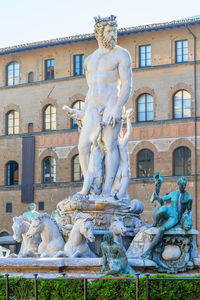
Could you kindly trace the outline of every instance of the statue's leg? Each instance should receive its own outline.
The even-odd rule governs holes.
[[[116,275],[120,273],[121,272],[121,268],[120,264],[116,263],[115,260],[111,260],[109,263],[109,271],[105,274],[108,275]]]
[[[76,250],[76,252],[74,254],[70,256],[71,258],[82,257],[82,253],[78,250]]]
[[[124,196],[126,195],[127,187],[128,189],[129,180],[129,176],[123,176],[122,174],[121,183],[120,181],[120,186],[119,190],[117,194],[118,199],[119,199]]]
[[[169,217],[167,221],[160,227],[158,232],[153,239],[149,247],[145,253],[143,253],[142,257],[152,259],[153,252],[157,245],[161,242],[163,238],[164,232],[173,227],[177,224],[177,221],[173,217]],[[165,216],[166,218],[166,215]]]
[[[108,275],[117,275],[121,272],[121,268],[117,268],[115,269],[110,270],[105,274]]]
[[[80,192],[82,195],[87,195],[90,189],[93,182],[94,176],[94,174],[88,170],[86,173],[85,178],[84,176],[84,181],[82,189]]]
[[[85,177],[88,169],[91,146],[92,141],[91,140],[93,132],[94,132],[99,125],[100,120],[99,117],[98,113],[96,109],[92,109],[88,111],[87,112],[85,116],[79,139],[78,149],[79,151],[79,160],[83,174]]]
[[[87,170],[88,169],[89,157],[91,145],[90,141],[85,137],[86,135],[86,131],[85,129],[83,133],[81,132],[80,134],[78,147],[79,155],[79,160],[81,168],[82,171],[84,176],[86,176]]]
[[[103,187],[103,191],[102,193],[106,195],[110,195],[112,186],[117,170],[119,166],[119,156],[118,141],[118,137],[121,126],[121,122],[118,122],[114,128],[110,125],[103,130],[104,138],[105,152],[106,150],[105,157],[105,183]]]
[[[154,215],[154,224],[153,224],[155,228],[158,225],[161,220],[164,220],[169,217],[168,214],[168,207],[164,206],[160,206]]]

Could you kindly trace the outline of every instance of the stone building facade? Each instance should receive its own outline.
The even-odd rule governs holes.
[[[0,176],[0,236],[7,233],[12,235],[12,218],[26,212],[29,202],[34,201],[41,212],[45,211],[51,213],[55,208],[58,202],[80,190],[81,185],[80,181],[81,175],[78,165],[78,151],[77,146],[79,134],[77,124],[68,118],[62,109],[63,105],[80,107],[84,101],[88,89],[83,71],[84,59],[98,47],[93,34],[82,35],[0,49]],[[130,164],[130,182],[128,191],[131,199],[137,198],[143,201],[145,208],[143,217],[146,222],[151,222],[151,216],[154,205],[150,204],[149,200],[154,188],[152,177],[153,173],[160,171],[164,178],[161,194],[163,195],[177,188],[177,179],[182,175],[186,175],[188,182],[188,191],[192,194],[194,201],[194,226],[199,228],[200,224],[199,220],[200,202],[199,194],[200,144],[199,133],[200,95],[200,18],[157,24],[121,29],[118,33],[118,44],[130,52],[132,59],[133,87],[132,92],[126,107],[134,109],[133,126],[133,133],[128,145]]]

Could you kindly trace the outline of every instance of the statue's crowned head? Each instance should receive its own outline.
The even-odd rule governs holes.
[[[116,45],[117,39],[117,25],[116,16],[112,15],[108,16],[110,17],[101,18],[100,16],[94,18],[95,22],[94,30],[96,38],[101,45],[105,48],[113,49]]]

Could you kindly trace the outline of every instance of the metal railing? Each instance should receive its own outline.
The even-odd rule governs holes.
[[[90,280],[99,280],[97,279],[104,280],[132,280],[136,281],[136,288],[135,299],[138,300],[139,300],[139,272],[138,274],[137,272],[135,277],[92,277],[88,278],[72,277],[65,277],[65,273],[63,273],[63,277],[55,278],[40,278],[39,279],[38,274],[33,274],[34,276],[34,278],[23,278],[23,280],[34,280],[34,300],[38,300],[39,293],[38,292],[38,281],[41,280],[83,280],[83,290],[84,300],[87,300],[87,281]],[[10,299],[9,283],[9,274],[5,274],[5,278],[0,278],[0,280],[2,280],[6,281],[6,300],[8,300]]]
[[[83,292],[84,300],[87,300],[87,281],[90,280],[130,280],[134,280],[136,283],[135,300],[139,300],[139,284],[140,274],[138,273],[137,272],[135,277],[89,277],[85,278],[75,277],[65,277],[66,273],[62,273],[63,277],[55,278],[44,278],[38,277],[38,274],[33,274],[35,278],[21,278],[24,280],[34,280],[34,300],[38,300],[39,293],[38,292],[38,281],[41,280],[47,281],[56,280],[83,280]],[[150,300],[150,293],[151,287],[150,283],[153,281],[200,281],[200,278],[150,278],[150,274],[145,274],[146,280],[146,300]],[[5,277],[0,279],[1,280],[5,281],[6,285],[5,290],[6,288],[6,300],[10,300],[9,279],[9,274],[5,274]],[[134,294],[132,298],[133,300],[134,298]]]

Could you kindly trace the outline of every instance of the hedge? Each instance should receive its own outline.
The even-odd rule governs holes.
[[[200,299],[200,275],[196,275],[198,276],[182,277],[181,278],[198,278],[198,281],[188,281],[184,280],[178,281],[150,281],[150,299],[157,300],[167,300],[165,299],[174,300],[184,300],[182,299],[193,300]],[[87,281],[87,300],[126,300],[135,299],[135,280],[109,280],[93,279]],[[83,300],[83,279],[71,280],[53,280],[55,279],[46,280],[38,279],[38,300]],[[28,279],[24,279],[20,277],[9,278],[9,285],[10,299],[24,300],[27,299],[34,299],[34,280]],[[139,281],[139,300],[146,300],[146,277],[142,275]],[[5,281],[0,280],[0,299],[5,299]],[[148,277],[151,278],[180,278],[178,276],[158,274]]]

